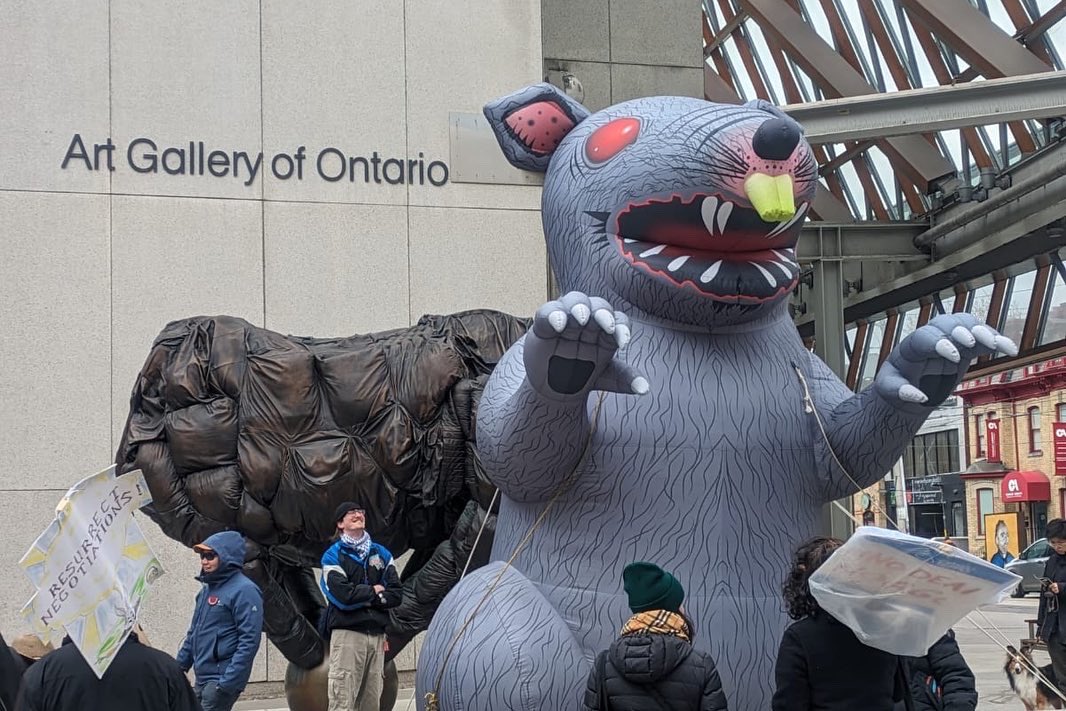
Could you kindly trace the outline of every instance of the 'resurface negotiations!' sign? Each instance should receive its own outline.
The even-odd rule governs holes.
[[[324,147],[311,154],[303,144],[292,151],[265,155],[262,151],[226,150],[195,140],[167,146],[148,137],[136,137],[121,149],[109,137],[102,143],[88,142],[77,132],[72,138],[60,164],[62,169],[84,169],[88,171],[115,171],[117,162],[122,161],[136,173],[173,175],[200,176],[241,181],[245,186],[250,186],[268,171],[275,178],[282,181],[312,178],[328,182],[423,185],[441,187],[449,182],[449,168],[445,162],[427,159],[421,151],[416,158],[382,157],[376,150],[368,155],[350,155],[335,147]]]
[[[151,497],[140,470],[117,477],[113,466],[81,481],[69,490],[56,507],[56,517],[18,563],[38,590],[21,612],[40,637],[52,640],[65,631],[98,677],[102,676],[127,637],[137,618],[137,612],[148,588],[164,571],[133,517],[133,511],[151,502]]]

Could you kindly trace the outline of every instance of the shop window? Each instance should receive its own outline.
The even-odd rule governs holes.
[[[979,458],[986,456],[985,441],[985,429],[984,414],[978,414],[974,415],[975,427],[976,457]]]
[[[976,493],[977,497],[977,513],[978,535],[982,536],[985,534],[984,515],[994,513],[993,489],[989,488],[983,489],[978,489]]]
[[[1040,411],[1039,407],[1030,407],[1028,411],[1030,451],[1031,454],[1040,454],[1042,449]]]
[[[966,530],[966,518],[964,506],[962,502],[957,501],[952,503],[951,507],[952,521],[952,535],[956,537],[962,537],[967,535]]]
[[[953,429],[917,435],[913,438],[903,456],[904,473],[907,478],[928,476],[959,471],[958,430]]]

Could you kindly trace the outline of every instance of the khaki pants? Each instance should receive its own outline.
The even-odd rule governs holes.
[[[329,711],[380,711],[380,700],[382,692],[384,657],[384,635],[372,635],[355,631],[336,629],[331,633],[328,685]]]

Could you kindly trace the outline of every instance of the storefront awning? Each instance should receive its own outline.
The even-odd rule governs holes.
[[[1001,498],[1004,503],[1013,503],[1034,501],[1041,502],[1050,501],[1051,495],[1050,481],[1046,475],[1039,471],[1014,471],[1005,475],[1001,481]]]

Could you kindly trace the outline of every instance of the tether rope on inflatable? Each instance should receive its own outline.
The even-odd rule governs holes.
[[[998,633],[1006,643],[997,639],[990,634],[987,628],[981,626],[972,617],[972,613],[968,613],[965,619],[975,628],[981,631],[1010,656],[1032,671],[1037,678],[1044,683],[1061,699],[1066,703],[1066,696],[1057,686],[1041,673],[1035,662],[1021,654],[1015,654],[1010,650],[1009,639],[980,609],[975,610],[984,620],[990,628]],[[830,454],[842,472],[857,489],[862,489],[837,457],[826,431],[819,412],[810,393],[807,381],[801,370],[793,363],[794,368],[804,390],[804,406],[807,413],[813,414]],[[860,521],[837,501],[832,502],[857,526],[862,525]],[[898,524],[878,503],[872,502],[877,510],[898,530]]]
[[[566,493],[576,480],[585,463],[598,422],[600,412],[606,393],[601,390],[590,423],[589,435],[583,446],[578,459],[571,473],[548,502],[546,506],[520,542],[516,546],[511,555],[449,644],[442,660],[433,689],[425,694],[426,711],[439,711],[439,697],[441,682],[451,654],[455,647],[478,612],[517,557],[532,539],[533,535],[561,496]]]

